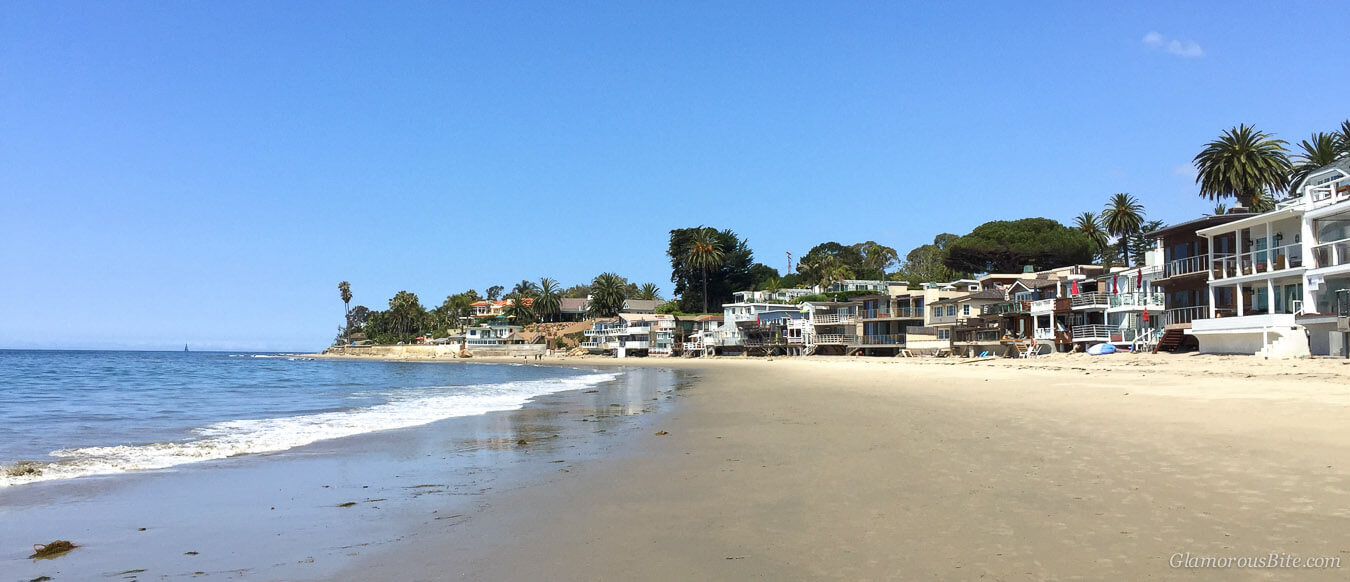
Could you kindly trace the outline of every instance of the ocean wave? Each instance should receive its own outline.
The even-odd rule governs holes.
[[[25,483],[170,468],[175,466],[242,455],[279,452],[320,441],[380,431],[418,426],[444,419],[520,408],[531,398],[549,393],[584,388],[617,378],[620,373],[595,373],[574,377],[470,386],[452,386],[403,391],[388,402],[364,408],[267,419],[232,420],[194,429],[197,438],[185,441],[56,450],[49,455],[60,460],[52,462],[26,461],[0,466],[0,488]]]

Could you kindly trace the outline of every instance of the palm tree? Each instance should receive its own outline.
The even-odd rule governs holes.
[[[1150,220],[1139,227],[1132,237],[1133,257],[1136,265],[1144,265],[1147,261],[1147,257],[1149,242],[1147,235],[1164,227],[1165,223],[1160,220]]]
[[[1350,120],[1347,120],[1342,123],[1338,136],[1341,147],[1341,151],[1346,154],[1350,154]]]
[[[1104,252],[1109,245],[1108,235],[1101,227],[1098,217],[1093,212],[1084,212],[1076,218],[1076,228],[1085,235],[1093,243],[1099,257],[1105,258],[1106,253]]]
[[[341,281],[338,285],[341,298],[344,304],[344,310],[345,314],[344,323],[344,330],[350,326],[351,313],[350,302],[353,296],[350,287],[350,283],[347,281]]]
[[[1346,154],[1344,148],[1343,139],[1338,133],[1324,133],[1318,132],[1312,134],[1310,139],[1301,141],[1299,145],[1302,151],[1294,155],[1294,163],[1292,167],[1288,187],[1289,192],[1293,194],[1307,176],[1314,171],[1335,161]]]
[[[533,305],[534,297],[527,294],[519,294],[513,292],[505,296],[509,303],[502,313],[518,325],[527,325],[535,322],[538,318]]]
[[[707,314],[709,305],[707,290],[708,270],[721,268],[725,259],[724,251],[720,242],[717,237],[717,231],[712,228],[700,226],[695,231],[686,251],[688,265],[700,271],[702,275],[703,312]]]
[[[538,290],[538,286],[534,282],[527,280],[522,280],[513,287],[511,293],[518,295],[526,296],[533,295]]]
[[[594,317],[612,317],[620,312],[626,299],[624,280],[616,274],[607,272],[599,275],[594,279],[591,285],[591,294],[588,309]]]
[[[648,300],[661,300],[659,287],[654,283],[647,282],[641,285],[635,295],[635,299]]]
[[[1290,166],[1286,153],[1285,142],[1245,124],[1225,131],[1220,138],[1210,143],[1192,160],[1198,171],[1197,182],[1200,186],[1200,196],[1215,200],[1232,196],[1241,204],[1248,207],[1254,206],[1264,191],[1282,189],[1287,186]]]
[[[885,279],[886,275],[886,268],[898,262],[898,254],[894,248],[874,243],[866,245],[863,251],[863,265],[868,269],[878,272],[878,279]]]
[[[1106,232],[1117,238],[1121,253],[1125,266],[1129,267],[1129,238],[1142,226],[1144,209],[1133,196],[1125,193],[1116,193],[1106,205],[1101,217],[1101,222]]]
[[[560,303],[561,294],[559,285],[557,281],[550,278],[544,277],[539,282],[533,307],[535,311],[546,323],[561,312]]]
[[[836,263],[826,268],[822,274],[822,286],[828,287],[834,283],[852,279],[856,276],[852,269],[846,265]]]

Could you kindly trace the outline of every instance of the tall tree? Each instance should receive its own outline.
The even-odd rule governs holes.
[[[1107,254],[1106,250],[1110,245],[1109,240],[1109,236],[1106,231],[1102,229],[1100,221],[1094,213],[1090,212],[1084,212],[1075,218],[1075,227],[1089,239],[1095,248],[1097,254],[1102,260],[1102,264],[1109,266],[1111,265],[1105,261]]]
[[[406,291],[399,291],[394,297],[389,300],[389,308],[388,313],[391,318],[400,341],[408,341],[420,331],[426,316],[426,311],[422,306],[416,294]]]
[[[541,319],[546,322],[554,321],[561,310],[560,306],[561,292],[557,281],[547,277],[540,279],[535,299],[534,308]]]
[[[1300,151],[1293,156],[1293,163],[1287,188],[1292,195],[1297,189],[1312,172],[1335,161],[1346,154],[1341,136],[1336,133],[1319,133],[1312,133],[1310,138],[1299,143]]]
[[[895,280],[904,280],[915,286],[932,282],[948,282],[967,277],[969,273],[959,272],[945,265],[949,245],[961,237],[948,233],[943,233],[934,237],[933,243],[919,246],[908,252],[900,270],[895,275]]]
[[[608,271],[597,276],[591,283],[591,298],[588,304],[588,309],[593,317],[611,317],[617,315],[622,309],[626,299],[624,278]]]
[[[1341,151],[1345,154],[1350,155],[1350,120],[1345,120],[1342,124],[1338,133],[1338,139],[1341,146]]]
[[[512,288],[511,293],[519,295],[526,295],[526,296],[534,294],[538,290],[538,286],[534,282],[527,280],[522,280]]]
[[[351,313],[350,302],[353,296],[351,290],[349,282],[344,280],[337,285],[340,292],[340,296],[344,304],[344,319],[346,322],[344,329],[344,333],[349,339],[350,329],[350,319]]]
[[[1161,220],[1149,220],[1138,228],[1132,236],[1131,247],[1132,257],[1136,266],[1142,266],[1147,264],[1147,255],[1152,245],[1149,240],[1148,234],[1160,229],[1165,225]]]
[[[994,221],[983,224],[950,244],[946,261],[947,266],[960,271],[976,273],[989,272],[1021,272],[1024,265],[1039,270],[1090,262],[1093,258],[1093,245],[1086,235],[1052,220],[1043,218],[1028,218],[1012,221]]]
[[[493,285],[487,289],[486,296],[486,300],[491,301],[495,301],[499,300],[504,289],[504,287],[500,285]]]
[[[642,300],[659,300],[661,299],[659,287],[654,283],[649,282],[642,284],[634,295],[634,298]]]
[[[693,228],[674,229],[670,231],[670,240],[667,252],[672,268],[671,281],[674,285],[672,295],[679,297],[681,311],[688,313],[702,312],[705,297],[709,310],[720,310],[722,304],[731,300],[734,292],[753,288],[755,280],[761,270],[757,267],[747,241],[739,237],[731,230],[717,230],[701,226]],[[715,239],[724,256],[719,267],[707,270],[706,292],[704,288],[704,271],[690,262],[690,249],[695,237],[700,231]]]
[[[532,294],[522,294],[513,292],[508,294],[505,298],[508,302],[508,304],[503,311],[503,314],[514,323],[520,325],[526,325],[534,323],[539,319],[534,308],[534,298]]]
[[[1117,238],[1121,256],[1124,260],[1125,266],[1129,267],[1130,251],[1130,239],[1143,223],[1144,207],[1131,195],[1124,193],[1118,193],[1113,195],[1106,205],[1102,213],[1102,224],[1106,231]]]
[[[857,245],[861,258],[860,265],[865,276],[881,280],[885,279],[888,271],[898,262],[898,253],[894,248],[879,244],[873,241],[866,241]]]
[[[725,253],[716,235],[715,229],[700,227],[695,232],[686,251],[688,263],[701,272],[703,284],[703,312],[708,312],[707,282],[709,270],[720,268],[725,258]]]
[[[1192,161],[1198,171],[1197,182],[1200,186],[1200,196],[1215,200],[1222,198],[1234,198],[1241,204],[1249,208],[1253,207],[1265,191],[1287,188],[1290,164],[1286,154],[1286,142],[1245,124],[1225,131],[1217,140],[1210,142]]]

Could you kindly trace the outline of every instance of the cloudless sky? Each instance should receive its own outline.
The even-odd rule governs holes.
[[[328,345],[343,317],[336,283],[350,280],[356,303],[379,309],[401,288],[415,292],[429,308],[455,292],[549,276],[569,286],[607,270],[669,290],[668,230],[702,224],[732,229],[749,240],[757,259],[780,270],[819,242],[875,240],[905,253],[941,232],[961,234],[988,220],[1042,216],[1068,223],[1082,210],[1098,211],[1115,191],[1134,194],[1152,217],[1171,224],[1197,217],[1214,206],[1196,195],[1191,158],[1226,128],[1245,122],[1295,143],[1350,117],[1345,37],[1333,27],[1345,5],[1333,2],[946,3],[894,2],[603,2],[0,2],[0,348],[83,348],[313,350]]]

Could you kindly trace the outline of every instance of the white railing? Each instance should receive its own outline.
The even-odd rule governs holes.
[[[1164,276],[1171,277],[1193,273],[1204,272],[1209,269],[1209,260],[1208,255],[1199,255],[1170,261],[1166,265]]]
[[[1109,304],[1109,300],[1107,294],[1094,292],[1076,295],[1071,298],[1071,306],[1075,308],[1082,307],[1105,307]]]
[[[1315,246],[1313,251],[1317,267],[1324,267],[1337,266],[1350,263],[1350,238],[1333,241],[1325,243]]]
[[[1235,254],[1215,255],[1215,268],[1213,274],[1218,279],[1238,277],[1269,272],[1276,272],[1303,266],[1302,253],[1302,246],[1298,243]]]
[[[844,314],[831,314],[817,315],[814,319],[814,323],[818,325],[841,324],[851,323],[856,321],[856,314],[850,313]]]
[[[1035,328],[1033,331],[1033,337],[1038,340],[1055,340],[1055,328]]]
[[[1098,340],[1109,341],[1114,327],[1106,325],[1080,325],[1072,327],[1073,340],[1077,342],[1082,341]]]
[[[819,345],[824,344],[830,344],[841,345],[845,343],[847,336],[843,334],[815,334],[811,343]]]
[[[1126,293],[1111,295],[1109,301],[1109,306],[1113,308],[1124,307],[1155,308],[1160,309],[1165,308],[1165,294],[1160,292],[1147,293],[1145,292],[1137,292],[1133,293]]]
[[[1029,308],[1029,312],[1050,312],[1054,310],[1056,299],[1053,298],[1049,299],[1036,300],[1031,302]]]

